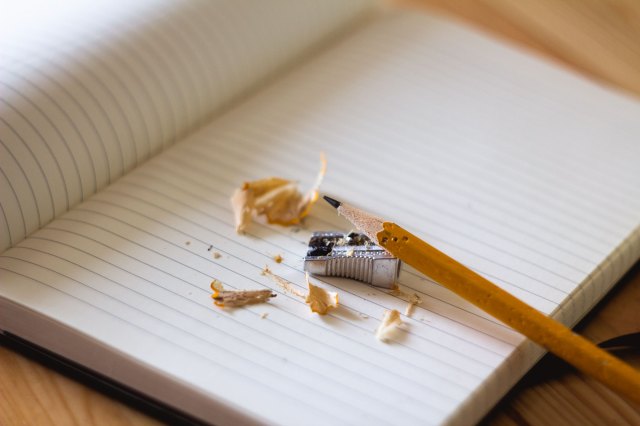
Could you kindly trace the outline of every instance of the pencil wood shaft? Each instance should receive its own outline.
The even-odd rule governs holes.
[[[640,404],[640,373],[628,365],[563,325],[530,306],[394,223],[384,222],[383,227],[376,234],[378,243],[392,254],[488,313],[552,352],[586,374],[590,375],[614,390]]]
[[[535,342],[569,363],[584,373],[593,377],[617,392],[635,402],[640,404],[640,372],[603,350],[565,326],[530,306],[455,260],[394,223],[388,222],[347,204],[330,199],[330,204],[337,208],[338,212],[350,221],[359,229],[395,256]]]

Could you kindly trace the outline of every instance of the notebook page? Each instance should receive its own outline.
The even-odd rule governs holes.
[[[57,2],[27,1],[4,5],[0,28],[0,153],[0,204],[4,213],[0,218],[0,250],[4,250],[174,142],[236,98],[246,93],[320,42],[343,28],[366,9],[367,1],[338,2],[286,1],[260,5],[249,1],[216,1],[180,2],[160,0],[139,1]]]
[[[376,341],[373,334],[385,309],[405,310],[406,302],[381,290],[348,280],[317,277],[316,282],[340,294],[341,307],[323,318],[312,314],[301,299],[284,291],[260,272],[265,265],[303,291],[302,257],[311,231],[349,228],[329,206],[317,205],[301,230],[254,223],[246,236],[235,235],[228,198],[241,181],[272,175],[301,179],[301,186],[312,185],[320,151],[326,152],[330,167],[322,191],[397,222],[537,308],[570,324],[576,321],[638,257],[638,149],[633,142],[640,135],[639,104],[450,24],[420,15],[398,14],[383,18],[287,76],[263,92],[105,189],[0,257],[0,294],[93,338],[230,407],[239,407],[250,419],[277,423],[412,424],[466,423],[478,420],[542,353],[522,337],[406,266],[400,277],[400,289],[423,298],[404,330],[389,345]],[[212,307],[208,285],[215,277],[231,289],[271,288],[278,296],[268,303],[230,311]],[[205,410],[197,414],[215,423],[217,413]],[[109,375],[124,380],[115,365]],[[273,263],[276,253],[285,257],[282,264]],[[153,396],[154,388],[141,386]],[[73,357],[72,347],[63,355]]]

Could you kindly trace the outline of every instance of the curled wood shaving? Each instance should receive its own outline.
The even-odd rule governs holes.
[[[224,288],[222,282],[216,279],[215,279],[211,282],[210,287],[214,292],[218,291],[219,292],[224,290]]]
[[[405,313],[404,311],[405,316],[410,317],[411,317],[415,309],[415,304],[411,303],[408,303],[405,309]]]
[[[307,272],[305,275],[309,291],[304,301],[310,306],[311,311],[324,316],[329,310],[338,306],[338,294],[335,292],[330,292],[320,287],[313,284],[309,281],[309,275]]]
[[[268,289],[264,289],[262,290],[223,290],[221,291],[215,290],[211,297],[214,299],[214,305],[221,307],[238,307],[250,304],[254,304],[267,302],[271,298],[277,296]]]
[[[249,304],[262,303],[273,297],[277,296],[268,289],[260,290],[224,290],[224,287],[221,281],[215,279],[211,282],[210,287],[213,292],[211,296],[216,306],[223,307],[237,307]]]
[[[277,177],[273,177],[252,181],[244,182],[241,188],[237,189],[231,197],[231,202],[234,213],[235,224],[237,233],[244,233],[251,222],[253,215],[264,215],[269,223],[288,226],[300,224],[301,219],[308,215],[313,204],[317,201],[319,194],[318,190],[326,171],[326,160],[322,153],[321,158],[321,168],[315,183],[307,193],[303,194],[298,190],[296,182]]]
[[[415,308],[415,306],[421,304],[422,300],[418,294],[415,293],[409,297],[408,303],[405,309],[405,314],[407,317],[411,317]]]
[[[400,314],[397,310],[386,310],[384,314],[380,324],[376,332],[376,338],[381,341],[385,342],[389,340],[391,336],[395,333],[397,329],[402,323],[401,319]]]
[[[234,217],[237,233],[244,233],[249,223],[251,222],[254,199],[253,192],[248,190],[244,187],[235,191],[231,198],[231,202],[234,214]]]
[[[284,290],[289,293],[299,297],[304,298],[305,294],[296,289],[292,283],[285,279],[275,274],[266,266],[265,266],[261,273],[261,275],[267,276],[275,282],[279,286]]]

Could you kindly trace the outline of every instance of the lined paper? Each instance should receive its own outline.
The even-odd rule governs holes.
[[[162,150],[242,96],[339,31],[361,14],[368,2],[286,2],[260,5],[250,1],[182,2],[148,0],[132,3],[128,1],[66,2],[61,5],[38,1],[27,1],[5,6],[0,33],[0,202],[2,206],[0,250],[6,249]]]
[[[477,422],[543,352],[508,328],[409,268],[403,268],[399,284],[403,291],[423,298],[401,333],[388,345],[377,341],[373,333],[386,309],[404,310],[406,302],[379,289],[344,279],[315,278],[322,286],[339,293],[341,307],[324,317],[312,314],[302,300],[284,291],[260,272],[265,265],[304,292],[302,260],[311,231],[350,228],[329,206],[317,205],[301,229],[254,223],[244,237],[235,234],[229,196],[243,181],[273,175],[300,180],[301,186],[312,185],[322,150],[330,163],[322,191],[395,221],[525,301],[568,324],[574,324],[637,259],[640,252],[638,201],[640,178],[637,168],[640,104],[438,19],[394,13],[353,34],[101,191],[0,256],[0,294],[99,341],[140,363],[169,375],[141,389],[151,395],[162,379],[188,382],[194,394],[203,394],[245,412],[248,421],[288,424],[449,424]],[[229,311],[211,306],[209,283],[214,277],[231,289],[270,289],[278,295],[268,303]],[[201,407],[194,414],[214,423],[223,415]],[[281,265],[271,259],[278,253],[285,259]]]

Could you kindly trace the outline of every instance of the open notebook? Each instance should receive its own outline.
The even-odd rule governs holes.
[[[540,310],[568,324],[575,324],[640,256],[640,104],[457,25],[413,12],[371,12],[369,3],[334,1],[310,2],[181,2],[151,0],[75,4],[10,11],[1,38],[0,184],[1,188],[0,327],[202,420],[218,424],[259,423],[300,424],[459,424],[477,422],[540,357],[543,350],[411,269],[404,268],[398,281],[403,292],[418,294],[423,299],[401,333],[387,345],[374,339],[374,332],[385,309],[405,310],[406,302],[379,289],[346,279],[315,279],[340,295],[341,307],[322,317],[311,313],[305,304],[259,273],[265,265],[305,291],[302,257],[311,231],[349,229],[330,206],[316,205],[301,230],[255,223],[243,237],[235,234],[229,198],[242,181],[273,175],[302,180],[302,187],[312,184],[322,150],[329,161],[323,192],[403,224],[442,250]],[[214,277],[232,289],[270,288],[279,295],[269,303],[228,311],[212,306],[209,284]],[[283,255],[284,263],[274,264],[275,254]]]

